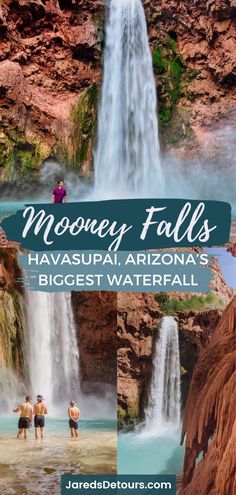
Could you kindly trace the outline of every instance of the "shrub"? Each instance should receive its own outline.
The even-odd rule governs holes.
[[[170,315],[174,314],[178,312],[203,311],[209,310],[214,308],[218,309],[222,308],[224,304],[222,300],[218,298],[215,294],[210,293],[205,295],[199,295],[201,296],[193,295],[190,299],[180,300],[176,298],[170,298],[167,294],[163,293],[159,293],[154,296],[156,300],[159,304],[161,309],[166,315]]]

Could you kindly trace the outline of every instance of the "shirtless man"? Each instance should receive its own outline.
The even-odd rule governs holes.
[[[32,398],[28,395],[25,400],[25,403],[20,403],[12,412],[16,413],[20,412],[20,417],[18,423],[18,428],[17,439],[20,439],[21,437],[22,432],[24,431],[24,439],[28,439],[28,430],[31,424],[32,424],[33,414],[33,408],[31,404]]]
[[[42,439],[44,439],[44,434],[45,418],[44,416],[48,414],[47,406],[44,404],[42,395],[37,395],[37,402],[34,406],[33,410],[34,418],[35,434],[35,438],[38,439],[38,428],[40,428],[41,436]]]
[[[78,407],[76,406],[76,402],[77,401],[73,400],[70,402],[70,406],[68,409],[69,422],[69,426],[71,431],[71,437],[78,437],[78,421],[80,417],[80,411]]]

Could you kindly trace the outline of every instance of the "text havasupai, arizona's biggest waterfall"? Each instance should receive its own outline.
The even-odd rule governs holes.
[[[153,72],[151,52],[149,47],[145,15],[141,0],[109,0],[109,15],[106,28],[106,43],[104,59],[104,70],[101,102],[98,123],[98,144],[95,153],[95,194],[102,195],[107,193],[112,197],[136,195],[152,195],[152,186],[156,192],[162,188],[162,174],[159,153],[156,88]]]
[[[167,423],[171,423],[174,425],[179,425],[180,419],[180,368],[178,329],[177,323],[174,318],[170,316],[166,316],[162,320],[159,332],[159,337],[157,340],[154,355],[153,370],[151,386],[148,407],[146,413],[146,423],[145,430],[151,434],[160,433],[160,427]]]

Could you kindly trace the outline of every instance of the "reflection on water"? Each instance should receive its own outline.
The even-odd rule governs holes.
[[[31,427],[28,440],[16,440],[17,418],[8,417],[0,419],[0,492],[12,495],[60,495],[60,475],[65,474],[109,474],[116,473],[116,433],[114,421],[81,421],[78,439],[71,439],[67,420],[48,420],[46,425],[44,441],[34,439],[34,433]]]

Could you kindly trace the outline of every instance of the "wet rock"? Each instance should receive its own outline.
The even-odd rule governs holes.
[[[23,297],[16,282],[17,278],[21,276],[21,271],[18,262],[16,249],[0,249],[0,364],[1,370],[11,370],[15,372],[18,378],[24,380],[27,384],[28,376],[28,372],[26,355],[27,335],[24,307],[24,302]],[[0,379],[0,384],[4,387],[1,380],[5,378],[1,374]]]
[[[116,385],[117,375],[116,369],[117,335],[116,310],[117,306],[116,293],[102,292],[72,292],[72,302],[74,313],[80,352],[80,374],[82,385],[88,390],[95,393],[101,394],[105,393],[104,384],[112,385]]]
[[[71,154],[71,142],[75,140],[75,131],[71,113],[78,100],[79,96],[89,87],[100,83],[101,71],[100,61],[101,55],[101,35],[100,30],[103,25],[104,7],[101,2],[62,2],[47,0],[22,0],[16,4],[13,0],[6,0],[1,3],[2,41],[0,51],[1,70],[0,87],[0,101],[1,125],[6,135],[11,138],[13,132],[20,136],[21,141],[40,144],[41,151],[36,164],[36,168],[50,155],[62,160],[66,160],[72,165],[80,168],[81,164],[77,157]],[[6,162],[0,180],[5,181],[12,176],[12,170]],[[89,158],[85,155],[85,160],[91,165],[92,146],[90,141],[87,148]],[[74,147],[80,147],[81,142]],[[2,152],[0,148],[0,162]]]
[[[117,320],[119,345],[118,352],[118,381],[117,385],[118,403],[118,417],[119,427],[123,429],[131,429],[143,419],[148,387],[152,370],[152,357],[154,340],[157,330],[161,315],[158,305],[155,300],[153,294],[143,293],[118,293],[117,298],[117,306],[118,316]]]
[[[212,126],[212,134],[216,123],[221,121],[221,127],[229,117],[229,113],[236,107],[235,91],[236,49],[235,22],[235,3],[228,0],[207,1],[203,4],[192,0],[187,3],[182,1],[177,3],[173,0],[157,2],[145,2],[149,31],[150,40],[154,53],[157,48],[165,55],[155,71],[160,101],[160,112],[166,112],[166,105],[168,105],[163,94],[163,64],[167,66],[169,56],[166,50],[171,42],[172,49],[175,43],[174,52],[180,57],[182,65],[182,75],[178,90],[178,97],[173,114],[166,114],[167,119],[162,130],[163,144],[174,153],[177,147],[183,157],[189,158],[189,150],[192,149],[192,156],[197,155],[201,146],[198,140],[200,131],[204,131],[208,126]],[[176,91],[176,86],[171,80],[171,72],[165,71],[164,76],[165,86],[169,84],[172,90]],[[171,133],[166,133],[167,128],[171,128]],[[187,128],[188,132],[183,132],[183,128]],[[172,59],[176,55],[172,54]],[[210,147],[208,143],[208,151]]]
[[[180,491],[181,495],[212,495],[216,493],[220,495],[233,494],[235,490],[235,472],[236,468],[234,450],[233,446],[235,442],[235,386],[236,382],[235,369],[235,344],[236,322],[236,296],[224,312],[215,331],[212,339],[207,347],[201,354],[195,367],[191,384],[183,427],[183,436],[186,435],[186,445],[184,467],[183,485]],[[196,463],[199,453],[203,453],[203,459]]]

